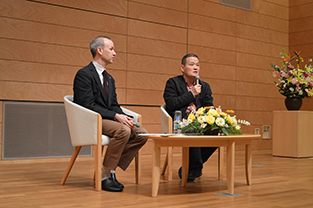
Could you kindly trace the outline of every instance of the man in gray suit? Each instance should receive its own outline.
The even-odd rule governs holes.
[[[117,100],[115,81],[111,75],[106,70],[107,65],[112,64],[116,55],[113,41],[108,36],[97,36],[90,43],[90,50],[94,60],[88,65],[79,70],[76,75],[74,81],[74,102],[98,113],[102,116],[102,133],[110,137],[111,137],[103,163],[102,174],[102,189],[107,191],[118,192],[122,191],[124,187],[116,178],[115,173],[117,166],[118,166],[125,171],[138,151],[146,142],[147,138],[142,136],[138,136],[139,133],[147,133],[146,129],[134,126],[132,117],[123,113]]]

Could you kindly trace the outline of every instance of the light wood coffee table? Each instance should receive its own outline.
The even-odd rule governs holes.
[[[152,134],[146,136],[153,140],[153,152],[152,187],[152,197],[156,197],[158,193],[160,177],[160,161],[161,147],[182,147],[182,186],[186,186],[187,180],[189,161],[189,147],[226,147],[226,174],[228,189],[228,193],[233,196],[234,193],[234,172],[235,150],[235,145],[245,145],[245,168],[247,185],[251,185],[251,175],[252,157],[251,144],[253,139],[258,139],[262,137],[260,135],[248,134],[241,135],[223,136],[202,135],[198,136],[184,135],[165,135]]]

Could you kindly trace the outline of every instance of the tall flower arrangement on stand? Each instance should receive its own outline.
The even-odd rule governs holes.
[[[280,54],[282,58],[281,67],[273,64],[270,65],[274,68],[273,76],[278,78],[278,82],[274,81],[275,85],[279,88],[279,91],[282,95],[290,98],[295,97],[299,97],[304,98],[313,96],[313,66],[310,64],[305,64],[303,68],[300,67],[300,63],[302,63],[304,59],[300,56],[300,52],[293,52],[296,54],[292,57],[291,57],[285,53],[284,48]],[[296,62],[296,64],[292,64],[292,60]],[[312,58],[308,61],[312,63]]]
[[[209,131],[219,130],[219,133],[223,135],[238,134],[242,134],[241,128],[240,124],[249,125],[251,124],[247,121],[243,120],[237,120],[235,115],[231,115],[235,112],[232,110],[227,110],[225,114],[220,107],[215,109],[211,107],[201,107],[195,112],[190,113],[187,119],[183,119],[181,125],[182,129],[182,133],[186,133],[190,132],[195,133],[203,133]]]

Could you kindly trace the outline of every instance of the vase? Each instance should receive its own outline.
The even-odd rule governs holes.
[[[289,110],[299,110],[301,108],[302,104],[302,98],[300,97],[286,97],[285,101],[285,105],[288,111]]]

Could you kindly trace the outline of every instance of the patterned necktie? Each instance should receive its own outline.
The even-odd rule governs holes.
[[[103,83],[104,91],[106,99],[107,100],[108,100],[108,96],[109,92],[108,83],[107,72],[105,69],[102,74],[103,74]]]

